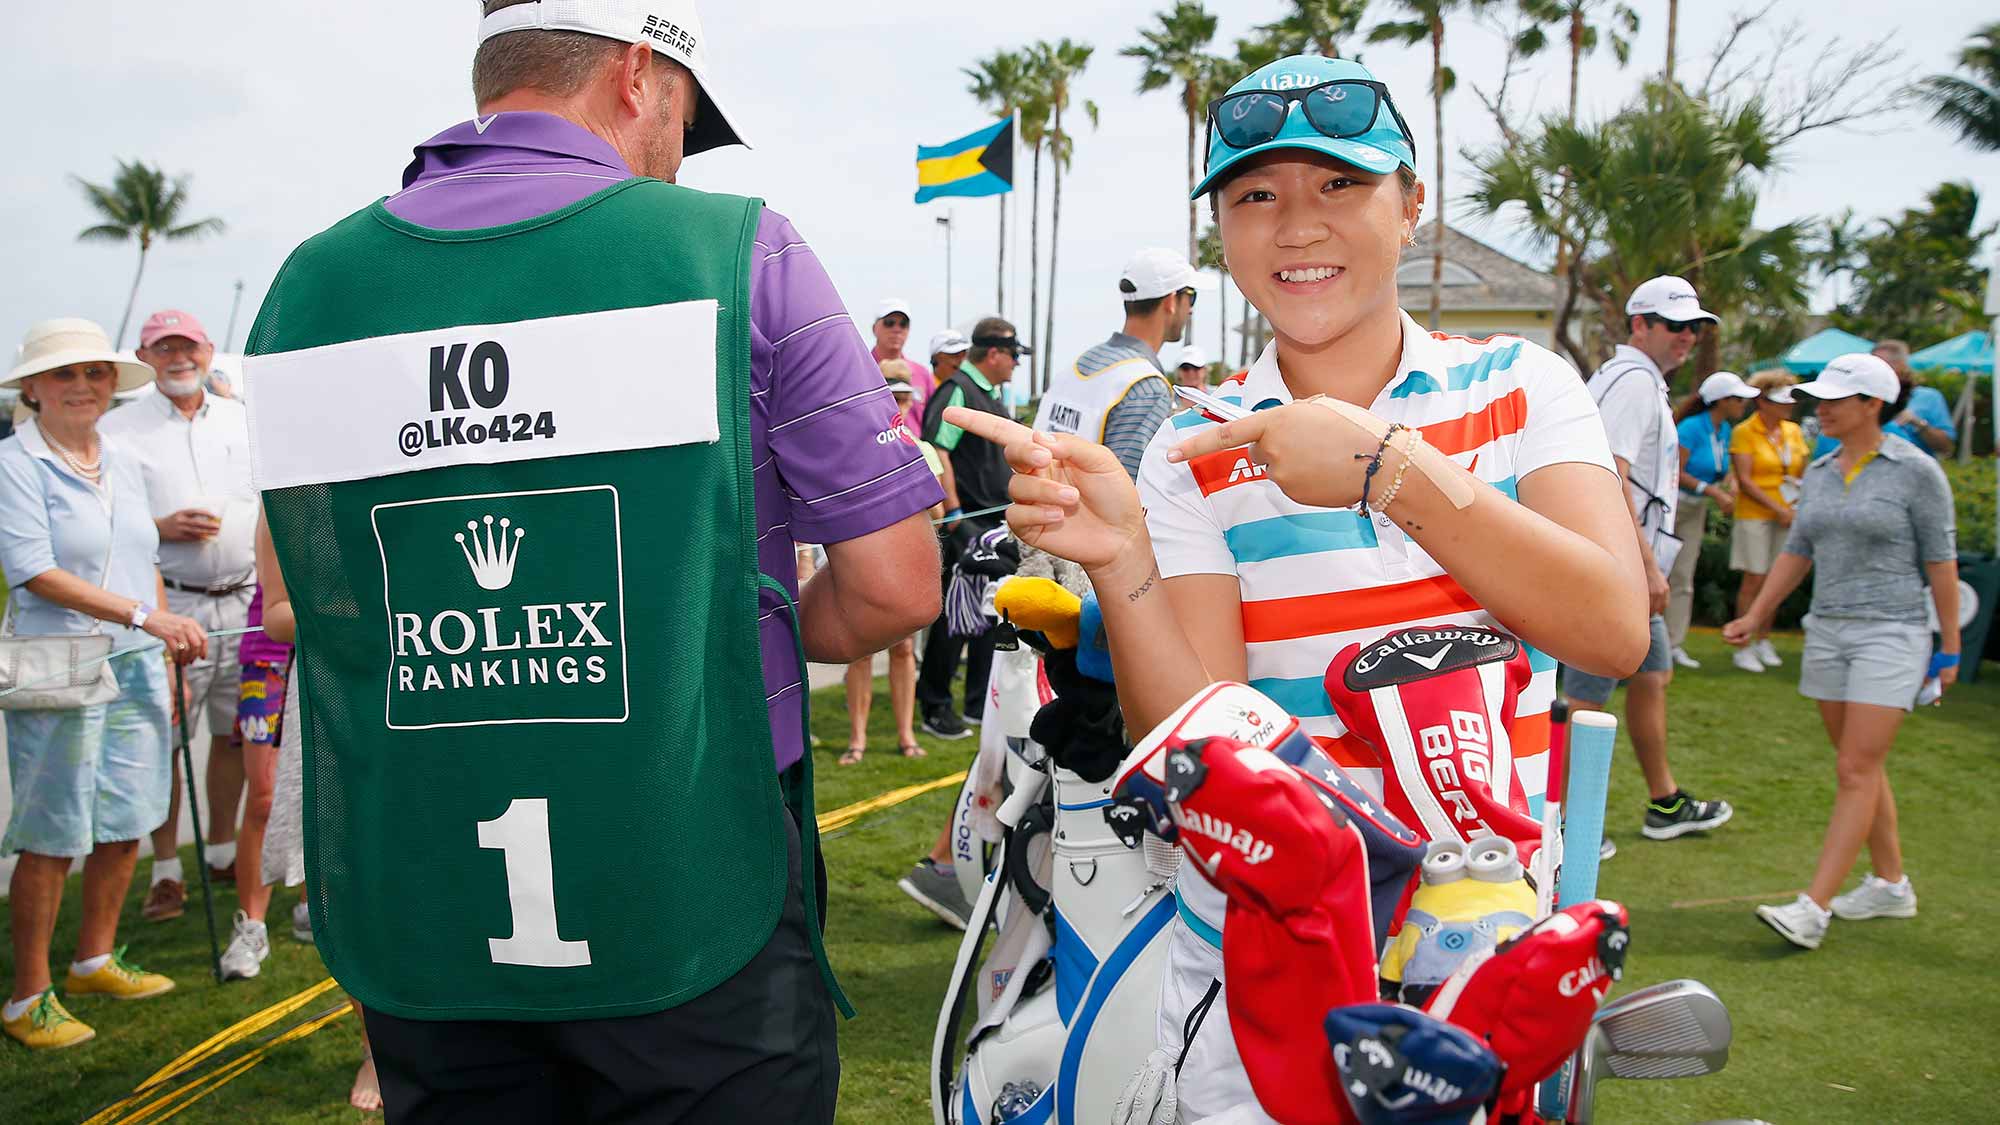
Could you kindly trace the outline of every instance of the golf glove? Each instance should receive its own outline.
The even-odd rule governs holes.
[[[1178,1121],[1178,1101],[1173,1057],[1167,1050],[1155,1049],[1145,1063],[1128,1081],[1114,1106],[1111,1125],[1175,1125]]]

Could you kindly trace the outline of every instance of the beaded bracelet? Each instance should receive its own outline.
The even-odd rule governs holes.
[[[1409,428],[1399,423],[1391,423],[1382,438],[1365,472],[1361,498],[1356,510],[1365,514],[1370,508],[1369,498],[1373,478],[1380,470],[1383,458],[1391,440],[1397,431]],[[1354,454],[1357,461],[1368,456],[1364,454]]]
[[[1376,511],[1385,514],[1400,493],[1417,452],[1424,441],[1420,432],[1412,427],[1409,431],[1409,438],[1401,452],[1404,459],[1396,472]]]

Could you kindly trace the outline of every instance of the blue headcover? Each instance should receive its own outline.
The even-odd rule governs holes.
[[[1114,683],[1113,669],[1100,605],[1094,593],[1083,596],[1079,622],[1079,640],[1076,652],[1076,665],[1080,674],[1108,683]]]
[[[1335,1008],[1326,1014],[1325,1029],[1349,1104],[1363,1125],[1405,1125],[1409,1123],[1469,1124],[1498,1087],[1505,1068],[1499,1057],[1473,1034],[1412,1008],[1390,1004],[1365,1004]]]

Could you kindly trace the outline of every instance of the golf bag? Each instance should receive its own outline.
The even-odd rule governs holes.
[[[995,652],[980,754],[953,817],[953,853],[960,880],[979,879],[973,910],[938,1020],[932,1050],[932,1106],[935,1125],[976,1125],[1009,1120],[1094,1123],[1108,1120],[1121,1086],[1148,1053],[1166,953],[1163,936],[1175,912],[1170,885],[1179,854],[1159,840],[1131,849],[1108,827],[1103,811],[1111,802],[1111,781],[1092,782],[1056,764],[1028,732],[1036,712],[1053,698],[1034,651],[1025,647]],[[957,1046],[969,999],[975,1012],[962,1054]],[[996,830],[999,838],[990,859],[983,859],[985,834]]]

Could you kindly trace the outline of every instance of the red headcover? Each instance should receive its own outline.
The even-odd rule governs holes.
[[[1524,865],[1530,865],[1541,843],[1541,823],[1532,817],[1516,779],[1510,733],[1518,697],[1532,675],[1526,649],[1507,635],[1470,626],[1408,627],[1368,645],[1349,645],[1330,665],[1324,682],[1337,714],[1347,728],[1375,748],[1384,763],[1384,801],[1399,819],[1431,840],[1465,840],[1496,834],[1512,840]]]
[[[1469,959],[1432,997],[1423,1010],[1484,1038],[1508,1067],[1501,1093],[1530,1089],[1553,1072],[1582,1044],[1599,1005],[1621,971],[1629,937],[1626,910],[1617,903],[1598,899],[1568,907],[1505,943],[1488,956]]]
[[[1258,1100],[1269,1115],[1290,1125],[1331,1125],[1353,1121],[1331,1053],[1326,1050],[1321,1029],[1329,1009],[1376,1000],[1376,971],[1365,844],[1358,829],[1298,771],[1268,752],[1228,738],[1209,738],[1170,751],[1166,768],[1168,807],[1179,828],[1179,845],[1228,898],[1222,944],[1231,1031]]]

